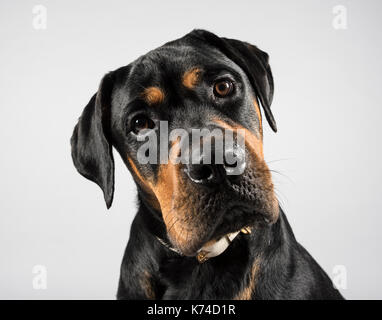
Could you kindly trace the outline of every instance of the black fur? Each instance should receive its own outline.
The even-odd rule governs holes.
[[[340,293],[334,288],[330,279],[313,258],[296,240],[284,213],[281,214],[277,223],[268,228],[263,228],[250,235],[239,235],[222,255],[211,259],[200,265],[194,257],[182,257],[159,244],[153,235],[165,236],[165,230],[161,223],[153,217],[151,212],[142,203],[131,227],[130,238],[122,262],[120,283],[117,295],[118,299],[146,299],[145,292],[136,280],[141,274],[143,270],[150,270],[154,276],[153,281],[159,299],[232,299],[244,288],[249,284],[251,265],[256,257],[262,256],[252,299],[266,300],[271,299],[343,299]],[[161,226],[153,230],[153,226]]]
[[[256,160],[237,181],[216,186],[213,190],[194,186],[185,181],[182,191],[185,201],[190,200],[193,206],[186,207],[197,234],[193,246],[183,248],[188,255],[180,255],[170,250],[158,241],[158,237],[175,246],[168,234],[168,230],[160,209],[154,205],[153,195],[145,185],[145,181],[159,181],[159,164],[142,165],[136,162],[133,166],[139,144],[129,128],[132,117],[138,112],[143,112],[156,121],[167,120],[171,128],[182,128],[205,127],[209,125],[207,120],[215,118],[238,124],[262,139],[261,121],[253,108],[253,97],[260,102],[269,125],[277,132],[276,123],[270,108],[273,96],[273,80],[267,54],[254,46],[237,40],[222,38],[203,30],[195,30],[182,38],[171,42],[141,57],[129,65],[107,74],[102,81],[99,89],[84,110],[72,136],[72,155],[75,166],[82,175],[98,184],[103,191],[107,207],[111,207],[114,188],[114,166],[112,146],[118,151],[137,182],[139,202],[139,208],[131,228],[130,238],[124,255],[117,299],[229,299],[238,298],[261,299],[342,299],[341,294],[334,288],[330,279],[303,247],[298,244],[282,210],[270,204],[273,188],[264,186],[268,170],[258,170]],[[248,225],[253,226],[253,232],[249,235],[240,234],[224,253],[201,264],[190,253],[202,243]],[[229,99],[211,99],[211,83],[222,74],[229,74],[237,82],[235,92]],[[204,67],[203,82],[192,91],[181,86],[181,74],[194,66]],[[166,96],[160,107],[148,107],[142,100],[142,89],[153,85],[162,87]],[[277,210],[277,219],[268,223]]]

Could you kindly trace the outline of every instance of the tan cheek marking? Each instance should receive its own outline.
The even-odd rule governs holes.
[[[143,178],[136,166],[132,159],[128,156],[127,157],[128,161],[135,176],[135,178],[136,176],[142,185],[147,186],[148,182]]]
[[[182,84],[189,89],[193,89],[195,86],[200,80],[200,75],[201,71],[200,69],[195,67],[187,71],[183,74],[182,80]]]
[[[141,279],[140,280],[141,287],[142,287],[145,293],[145,296],[149,299],[150,299],[154,300],[156,296],[155,297],[155,292],[152,285],[152,278],[151,274],[147,271],[144,271]]]
[[[239,127],[239,129],[243,129],[245,133],[245,139],[247,143],[248,141],[248,146],[251,150],[257,154],[259,158],[263,160],[264,158],[263,148],[263,144],[262,141],[251,132],[247,129],[242,127]]]
[[[272,223],[276,222],[279,216],[278,201],[273,191],[273,186],[272,177],[268,167],[264,160],[263,147],[262,140],[255,135],[247,129],[239,125],[238,124],[236,128],[223,121],[219,119],[213,119],[214,122],[218,124],[223,128],[231,130],[243,129],[245,133],[245,143],[251,153],[256,155],[260,161],[256,161],[256,166],[262,173],[264,185],[270,192],[268,193],[271,197],[267,203],[269,210],[272,214],[270,218]]]
[[[256,258],[252,266],[250,276],[249,282],[248,286],[243,289],[239,293],[239,294],[234,297],[234,300],[251,300],[253,294],[255,290],[257,276],[258,276],[260,268],[260,257]]]
[[[264,159],[263,147],[262,140],[260,139],[250,131],[242,126],[238,125],[234,127],[223,121],[219,119],[214,119],[213,121],[223,128],[226,129],[230,130],[235,131],[239,129],[244,130],[245,134],[245,143],[249,148],[249,149],[262,159]]]
[[[161,164],[159,168],[158,177],[157,181],[153,187],[154,192],[160,204],[163,217],[167,223],[166,219],[172,209],[172,205],[174,194],[176,190],[177,181],[176,177],[177,169],[175,165],[171,160],[176,152],[177,148],[176,146],[171,148],[171,153],[169,156],[170,158],[167,164]]]
[[[254,98],[253,101],[255,108],[255,110],[257,114],[259,120],[260,130],[262,129],[262,120],[260,108],[259,106],[256,98]]]
[[[161,164],[159,170],[158,179],[155,185],[153,185],[153,190],[160,204],[161,210],[165,220],[167,218],[168,212],[172,210],[172,201],[173,195],[175,191],[175,175],[174,171],[173,164],[169,163],[167,164]]]
[[[139,171],[136,166],[133,160],[128,156],[127,155],[127,159],[130,165],[133,175],[138,181],[137,181],[147,193],[148,197],[149,197],[149,201],[153,207],[153,208],[159,210],[160,208],[160,204],[159,206],[158,200],[153,193],[152,189],[152,183],[146,179],[144,179]]]
[[[163,91],[158,87],[149,87],[147,88],[146,88],[142,94],[142,95],[144,99],[148,105],[152,105],[159,104],[163,102],[165,98],[165,95]]]
[[[179,208],[174,208],[174,199],[176,198],[179,187],[178,179],[180,166],[176,164],[174,164],[172,160],[176,158],[180,149],[179,139],[172,144],[170,158],[168,164],[162,164],[159,170],[157,183],[153,187],[154,192],[159,202],[161,209],[163,218],[169,235],[172,240],[179,244],[186,244],[187,238],[187,234],[183,233],[185,227],[176,221],[180,222],[184,214]]]

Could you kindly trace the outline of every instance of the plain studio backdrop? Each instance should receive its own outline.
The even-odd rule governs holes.
[[[222,1],[63,1],[20,1],[2,0],[0,4],[0,127],[1,147],[0,170],[0,298],[57,299],[100,298],[115,299],[122,255],[129,237],[130,226],[136,211],[136,189],[131,177],[116,152],[116,192],[112,208],[107,211],[99,187],[79,175],[72,164],[69,140],[77,120],[105,73],[127,64],[146,52],[183,35],[195,28],[203,28],[222,36],[248,41],[269,53],[275,81],[275,93],[272,108],[280,131],[275,135],[265,122],[265,156],[273,173],[277,194],[298,240],[313,256],[333,279],[340,276],[343,295],[347,298],[372,299],[382,298],[382,223],[381,115],[382,36],[382,1]],[[46,287],[35,281],[42,271],[46,276]],[[37,16],[46,8],[46,26]]]

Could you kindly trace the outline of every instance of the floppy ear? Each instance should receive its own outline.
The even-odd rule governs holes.
[[[114,191],[114,162],[112,152],[112,147],[110,133],[110,103],[113,86],[113,78],[110,72],[102,80],[98,91],[91,99],[85,108],[77,124],[74,129],[71,139],[72,157],[75,166],[80,174],[98,184],[103,192],[107,208],[111,207]]]
[[[248,43],[233,39],[221,38],[210,32],[203,30],[194,30],[190,34],[215,47],[238,65],[245,72],[259,99],[263,108],[267,120],[274,132],[277,132],[277,127],[276,122],[270,108],[272,102],[274,87],[272,74],[268,60],[269,60],[269,55],[255,46]]]

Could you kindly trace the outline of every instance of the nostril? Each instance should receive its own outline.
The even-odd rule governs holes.
[[[225,158],[224,160],[224,167],[229,168],[234,168],[238,166],[238,160],[236,159],[231,162],[228,162]]]
[[[214,173],[213,169],[210,165],[200,164],[195,164],[193,165],[189,165],[185,170],[187,174],[191,180],[197,183],[205,183],[213,179],[214,177]]]

